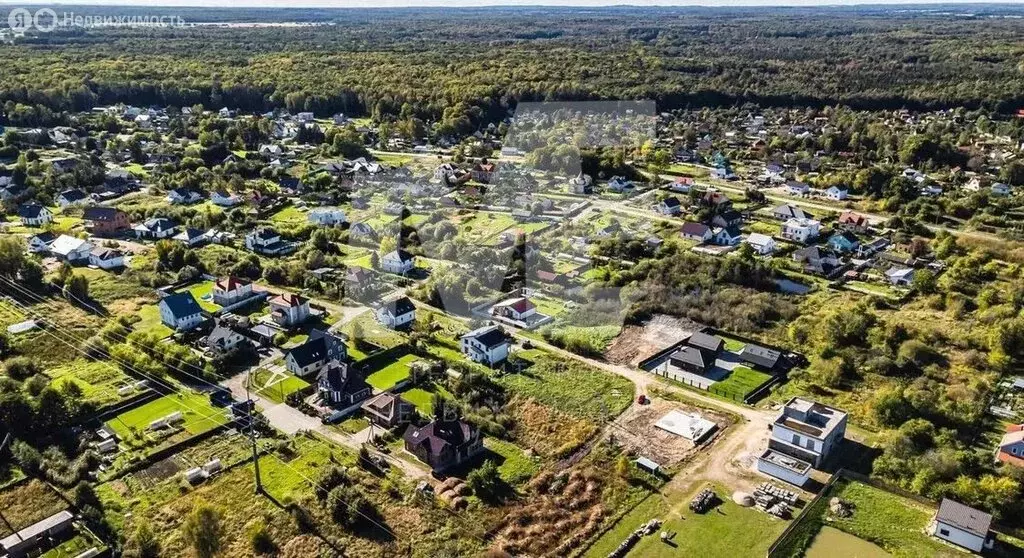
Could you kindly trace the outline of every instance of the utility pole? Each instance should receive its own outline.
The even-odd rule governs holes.
[[[255,478],[255,493],[260,494],[264,493],[262,485],[258,457],[258,450],[256,442],[256,434],[254,426],[252,411],[254,404],[250,395],[251,369],[248,371],[245,384],[246,390],[246,402],[245,400],[248,426],[248,435],[250,440],[253,457]]]

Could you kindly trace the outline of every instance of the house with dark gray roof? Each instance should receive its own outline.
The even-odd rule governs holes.
[[[436,471],[441,471],[465,462],[483,451],[483,437],[477,428],[461,420],[436,420],[422,427],[409,426],[403,437],[405,449]]]
[[[976,552],[993,548],[995,541],[995,536],[991,532],[992,516],[988,514],[945,497],[941,503],[935,517],[932,534],[937,538]]]
[[[460,337],[460,349],[471,361],[489,365],[493,365],[505,360],[508,356],[511,345],[511,341],[500,326],[492,325],[476,329]]]
[[[18,207],[17,213],[23,225],[28,226],[38,227],[52,222],[53,214],[45,207],[34,203],[32,204],[24,204]]]
[[[365,399],[371,395],[372,389],[363,376],[357,372],[347,363],[331,360],[319,373],[317,379],[317,393],[324,402],[332,405],[351,406]]]
[[[178,331],[185,331],[195,328],[205,320],[201,308],[191,292],[186,291],[169,295],[161,299],[158,305],[162,322],[169,327]]]
[[[365,402],[362,406],[365,415],[370,421],[379,426],[390,428],[410,421],[415,410],[414,405],[397,395],[384,392]]]
[[[779,362],[781,354],[779,351],[748,343],[744,346],[739,355],[742,360],[756,368],[769,372],[774,371]]]
[[[393,329],[401,327],[411,322],[415,319],[415,313],[416,309],[414,304],[407,296],[403,296],[384,303],[376,312],[377,319],[380,323]]]
[[[289,350],[285,357],[285,364],[288,371],[297,376],[304,377],[319,373],[323,368],[333,361],[342,362],[348,362],[347,346],[343,339],[329,332],[314,329],[310,332],[306,341],[302,344]]]

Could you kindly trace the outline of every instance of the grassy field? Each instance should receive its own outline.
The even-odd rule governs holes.
[[[119,415],[107,423],[121,438],[127,440],[133,437],[133,432],[145,432],[151,422],[178,411],[184,415],[185,419],[181,426],[190,434],[195,435],[209,430],[228,421],[225,410],[211,406],[205,394],[190,393],[183,395],[168,395]]]
[[[285,401],[288,395],[307,388],[310,384],[306,381],[296,376],[289,374],[283,378],[274,379],[274,375],[270,371],[263,369],[258,369],[252,374],[251,381],[251,387],[257,395],[271,400],[277,403],[281,403]]]
[[[512,443],[492,437],[486,437],[484,443],[487,448],[499,456],[498,470],[501,477],[508,485],[517,486],[526,482],[536,474],[539,469],[538,461],[527,456],[521,448]]]
[[[210,312],[214,312],[222,308],[213,302],[212,296],[212,292],[214,285],[214,281],[205,281],[191,286],[186,290],[191,293],[202,309]]]
[[[413,404],[421,415],[429,417],[432,411],[432,398],[435,393],[450,399],[454,396],[443,387],[436,384],[431,384],[412,388],[401,393],[401,397]]]
[[[270,221],[275,224],[291,226],[303,224],[307,222],[307,214],[296,207],[291,205],[279,211],[270,217]]]
[[[3,512],[6,522],[0,524],[0,536],[5,537],[13,533],[6,523],[17,530],[22,529],[63,510],[68,507],[55,491],[43,482],[34,479],[8,488],[0,492],[0,508]]]
[[[772,378],[770,375],[760,372],[754,370],[745,366],[736,366],[724,380],[713,384],[713,388],[718,391],[723,391],[731,394],[735,394],[739,397],[745,397],[751,392]]]
[[[160,338],[164,338],[169,336],[173,333],[172,329],[162,323],[160,316],[159,309],[154,303],[141,308],[136,314],[142,319],[133,325],[133,330],[155,335]]]
[[[525,396],[576,417],[601,421],[618,415],[631,403],[634,393],[634,386],[629,380],[576,362],[565,361],[538,351],[520,351],[520,356],[536,362],[522,374],[510,374],[501,377],[497,380],[512,392]]]
[[[60,388],[67,384],[76,384],[82,391],[84,400],[101,406],[123,399],[117,393],[117,389],[131,381],[115,364],[108,362],[91,361],[83,359],[78,359],[73,362],[46,370],[46,375],[53,379],[54,387]]]
[[[81,275],[87,278],[89,282],[89,293],[92,298],[104,305],[113,304],[128,299],[145,296],[152,298],[152,289],[144,287],[133,281],[126,279],[119,275],[103,270],[83,267],[75,270],[75,274]]]
[[[381,390],[386,390],[390,389],[400,382],[408,378],[410,374],[409,367],[412,363],[421,359],[415,355],[407,354],[398,359],[389,363],[383,359],[379,359],[381,367],[377,367],[367,370],[367,382],[376,389]]]

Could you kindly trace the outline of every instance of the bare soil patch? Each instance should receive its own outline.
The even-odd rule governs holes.
[[[647,457],[667,468],[671,468],[689,459],[709,444],[717,437],[733,422],[729,416],[678,402],[659,399],[653,399],[650,405],[634,405],[623,414],[616,422],[619,427],[610,429],[609,435],[614,436],[616,443],[626,447],[633,453]],[[696,413],[707,420],[714,422],[718,427],[716,431],[708,435],[697,445],[682,437],[656,427],[655,423],[671,410],[676,410],[687,414]]]
[[[643,326],[625,326],[620,334],[610,344],[604,355],[609,362],[626,365],[635,366],[641,361],[658,352],[676,343],[702,327],[691,320],[664,315],[656,315]]]

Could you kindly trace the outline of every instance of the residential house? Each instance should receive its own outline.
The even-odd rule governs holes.
[[[242,201],[240,197],[223,189],[217,189],[212,192],[210,199],[212,203],[221,207],[232,207],[238,204]]]
[[[61,208],[66,208],[70,206],[84,204],[91,200],[86,193],[78,189],[69,189],[61,192],[58,196],[56,200],[58,204]]]
[[[363,267],[357,266],[349,266],[346,271],[345,279],[346,289],[352,292],[360,292],[372,285],[373,281],[373,273],[369,270]]]
[[[688,222],[682,226],[681,233],[682,237],[689,240],[694,240],[702,243],[709,242],[712,238],[711,228],[702,223]]]
[[[662,214],[671,216],[678,215],[682,209],[679,199],[673,196],[669,196],[661,201],[656,207],[657,211]]]
[[[386,428],[392,428],[410,421],[415,410],[415,406],[397,395],[385,392],[378,395],[369,400],[362,405],[364,416],[374,424]]]
[[[867,258],[887,248],[890,244],[889,240],[883,237],[878,237],[871,240],[870,242],[862,243],[856,248],[856,254],[858,258]]]
[[[842,188],[836,186],[832,186],[824,191],[825,197],[831,200],[838,201],[846,200],[848,197],[848,189]]]
[[[358,223],[353,223],[350,227],[349,232],[350,238],[354,240],[375,241],[379,238],[378,234],[369,224],[360,222]]]
[[[716,213],[711,220],[711,225],[719,227],[740,227],[743,221],[743,217],[741,213],[730,208]]]
[[[45,543],[49,545],[50,541],[61,541],[72,538],[69,534],[74,532],[75,517],[69,510],[62,510],[16,532],[8,530],[10,534],[0,540],[0,545],[3,549],[4,555],[13,558],[22,558],[28,556],[43,556],[45,548],[38,548]],[[48,553],[64,552],[62,550],[52,550]]]
[[[205,232],[201,230],[187,227],[171,239],[182,243],[190,247],[196,246],[206,242],[208,238]]]
[[[770,255],[776,250],[776,244],[774,239],[769,236],[759,233],[751,233],[744,241],[751,246],[755,253],[762,255]]]
[[[589,195],[593,193],[593,180],[591,176],[581,171],[578,175],[570,179],[568,183],[568,192],[573,194],[582,195]]]
[[[190,188],[185,188],[184,187],[174,189],[168,192],[166,198],[167,201],[172,204],[191,204],[199,202],[203,199],[203,195],[197,191]]]
[[[94,246],[90,242],[70,236],[62,234],[52,242],[49,249],[49,253],[58,258],[71,263],[87,262],[89,259]]]
[[[84,209],[83,213],[83,217],[85,228],[90,234],[97,236],[114,236],[130,228],[129,218],[126,212],[116,208],[101,206],[92,206]]]
[[[401,327],[412,322],[415,318],[416,308],[412,301],[406,296],[402,296],[384,303],[376,311],[376,319],[382,324],[394,329]]]
[[[186,331],[195,328],[205,320],[201,308],[191,292],[186,291],[169,295],[161,299],[158,305],[162,323],[177,331]]]
[[[819,235],[820,229],[820,223],[812,219],[800,219],[794,218],[786,221],[781,228],[781,236],[786,239],[802,243],[806,243],[815,239]]]
[[[46,231],[32,236],[28,242],[28,251],[31,253],[41,254],[49,252],[53,243],[57,238],[57,236],[51,232]]]
[[[212,291],[212,295],[214,303],[223,307],[232,305],[239,302],[250,298],[254,295],[253,288],[253,284],[248,280],[232,276],[226,276],[218,279],[214,284]]]
[[[483,452],[483,437],[477,428],[460,420],[436,420],[422,427],[409,426],[403,437],[405,449],[437,472],[463,463]]]
[[[828,239],[827,243],[829,247],[838,252],[843,253],[853,252],[859,247],[860,241],[854,234],[848,231],[841,231],[835,233]]]
[[[685,345],[669,356],[669,364],[693,373],[703,375],[712,370],[721,351],[724,347],[724,342],[721,338],[701,332],[695,332],[688,339]]]
[[[742,235],[740,229],[734,226],[727,227],[717,227],[712,230],[712,240],[716,245],[725,246],[734,246],[739,244],[742,240]]]
[[[797,181],[787,181],[785,190],[787,194],[794,196],[807,196],[810,192],[810,186],[805,183]]]
[[[365,399],[371,395],[372,389],[363,376],[359,374],[346,363],[331,360],[319,373],[317,379],[317,392],[321,400],[328,404],[346,407],[353,405]]]
[[[759,370],[769,373],[774,373],[778,365],[781,355],[780,351],[764,347],[751,343],[746,343],[739,353],[741,360]]]
[[[285,154],[284,149],[280,145],[274,144],[263,144],[258,147],[258,153],[265,158],[270,159],[280,158]]]
[[[1007,427],[1005,432],[996,450],[996,460],[1000,462],[1005,463],[1019,467],[1024,467],[1024,425],[1018,424],[1014,424]]]
[[[221,354],[230,352],[243,345],[248,342],[248,338],[230,327],[218,323],[206,337],[205,344],[210,351]]]
[[[460,337],[460,347],[463,354],[472,361],[488,365],[493,365],[505,360],[508,356],[511,345],[511,341],[500,326],[492,325],[479,328],[469,332]]]
[[[980,553],[984,550],[993,548],[995,543],[995,535],[991,532],[992,516],[989,514],[944,497],[935,515],[931,534],[937,538],[970,550],[976,553]]]
[[[493,316],[501,317],[517,321],[524,321],[537,314],[536,307],[528,298],[522,297],[515,297],[494,304],[491,310]]]
[[[310,211],[307,216],[310,223],[318,225],[332,226],[341,224],[346,222],[346,215],[342,209],[335,207],[318,207]]]
[[[783,221],[787,221],[791,219],[813,219],[812,215],[806,212],[801,208],[791,204],[784,204],[773,208],[772,213],[775,218]]]
[[[293,327],[301,324],[309,319],[311,311],[308,299],[291,293],[284,293],[275,297],[269,301],[271,312],[271,317],[274,322],[283,327]]]
[[[827,247],[809,246],[797,250],[793,252],[792,257],[795,262],[804,264],[804,269],[809,272],[827,277],[834,275],[842,267],[842,262],[833,250]]]
[[[487,184],[491,182],[496,176],[498,169],[496,164],[487,161],[487,159],[482,159],[479,163],[475,164],[470,170],[470,174],[473,180]]]
[[[331,361],[348,362],[348,347],[342,338],[327,331],[313,329],[305,342],[287,351],[285,357],[285,365],[287,370],[296,376],[305,377],[316,374]]]
[[[786,403],[770,427],[769,449],[809,462],[813,467],[818,468],[823,464],[844,439],[847,423],[847,412],[801,397],[794,397]]]
[[[410,253],[402,249],[397,249],[381,257],[379,263],[381,269],[388,272],[404,275],[412,270],[415,265],[415,257]]]
[[[632,182],[621,176],[613,176],[608,182],[607,187],[610,192],[617,193],[622,193],[633,189],[634,185]]]
[[[259,227],[246,235],[244,241],[246,248],[254,252],[265,255],[274,256],[287,254],[292,252],[298,248],[298,244],[282,240],[280,234],[270,227]]]
[[[315,118],[313,112],[300,112],[296,114],[296,120],[302,123],[309,123],[313,122]]]
[[[990,187],[990,191],[991,195],[998,196],[1009,196],[1012,192],[1011,188],[1008,184],[999,182],[1001,183],[995,183]]]
[[[17,208],[17,213],[23,225],[27,226],[38,227],[51,223],[53,219],[53,215],[46,207],[36,204],[22,204]]]
[[[916,273],[929,273],[923,270],[918,271],[913,268],[894,266],[885,272],[886,279],[893,285],[896,286],[909,287],[912,283]]]
[[[868,218],[866,216],[850,211],[845,211],[838,217],[837,226],[842,229],[857,232],[866,232],[870,225]]]
[[[152,218],[141,224],[134,226],[133,230],[136,234],[138,238],[143,239],[157,240],[173,236],[178,226],[172,220],[165,218]]]
[[[68,158],[59,158],[51,160],[50,163],[53,169],[59,174],[69,172],[77,168],[79,161],[74,158],[66,157]]]
[[[121,250],[103,247],[97,247],[90,252],[89,259],[90,264],[105,270],[120,268],[124,266],[124,254]]]
[[[669,190],[681,193],[689,193],[695,185],[695,182],[692,177],[677,177],[671,182],[667,186]]]

